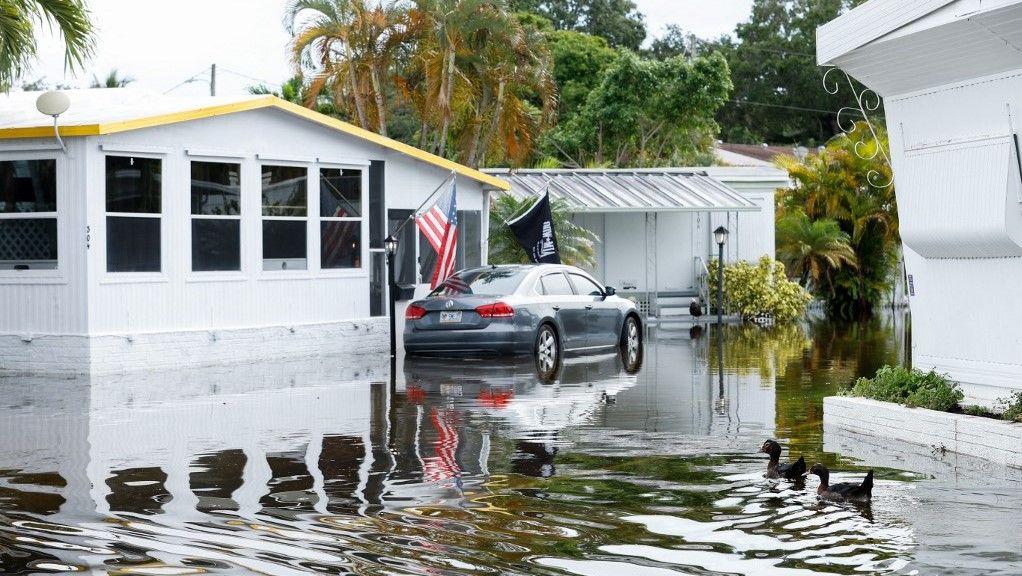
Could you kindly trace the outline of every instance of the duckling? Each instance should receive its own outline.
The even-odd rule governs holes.
[[[805,475],[817,475],[820,479],[820,484],[817,492],[820,497],[828,500],[858,502],[863,503],[870,502],[873,483],[873,470],[869,470],[861,484],[851,483],[838,483],[833,486],[829,485],[829,471],[822,463],[815,463]]]
[[[766,477],[774,479],[783,478],[793,481],[798,481],[805,475],[806,469],[806,465],[803,455],[795,463],[779,463],[779,459],[782,451],[781,445],[773,440],[766,440],[759,451],[762,453],[767,453],[770,457],[767,468]]]

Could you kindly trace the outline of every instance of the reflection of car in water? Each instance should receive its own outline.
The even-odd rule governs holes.
[[[556,373],[564,352],[603,352],[616,347],[624,348],[634,359],[642,355],[642,324],[634,302],[616,296],[613,288],[602,286],[582,270],[569,266],[545,265],[490,266],[461,271],[445,281],[424,299],[413,302],[407,307],[404,343],[407,353],[420,355],[467,354],[511,355],[516,354],[535,354],[541,376],[548,378]]]
[[[461,360],[454,364],[448,359],[421,357],[405,357],[404,370],[408,394],[424,399],[434,395],[457,400],[459,407],[475,414],[500,421],[510,426],[512,438],[538,442],[539,435],[545,438],[568,426],[585,423],[593,412],[621,392],[635,385],[638,363],[626,364],[627,350],[614,353],[566,359],[552,379],[542,378],[532,360],[524,358]]]

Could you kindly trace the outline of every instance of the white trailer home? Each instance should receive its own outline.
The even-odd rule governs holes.
[[[990,402],[1022,387],[1022,305],[1019,300],[1019,286],[1022,282],[1022,179],[1020,173],[1019,131],[1022,126],[1022,0],[870,0],[818,30],[818,63],[837,67],[882,96],[887,120],[913,317],[913,365],[924,369],[935,368],[962,382],[969,401]],[[863,101],[838,70],[830,75],[840,80],[850,106]]]
[[[66,150],[55,139],[52,119],[35,110],[38,93],[13,93],[0,98],[0,371],[102,372],[245,361],[256,358],[384,350],[387,342],[385,257],[382,240],[454,173],[461,216],[459,266],[486,263],[488,192],[509,187],[498,179],[271,96],[191,99],[172,98],[126,89],[69,91],[71,107],[57,119]],[[395,267],[400,283],[416,284],[419,243],[414,224],[403,227]]]

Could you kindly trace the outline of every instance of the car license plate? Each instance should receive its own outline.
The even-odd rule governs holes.
[[[462,311],[441,311],[440,316],[440,323],[460,323],[462,320]]]

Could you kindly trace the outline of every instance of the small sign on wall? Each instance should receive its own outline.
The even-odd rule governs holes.
[[[908,282],[909,296],[915,296],[914,285],[914,279],[912,274],[907,275]]]

